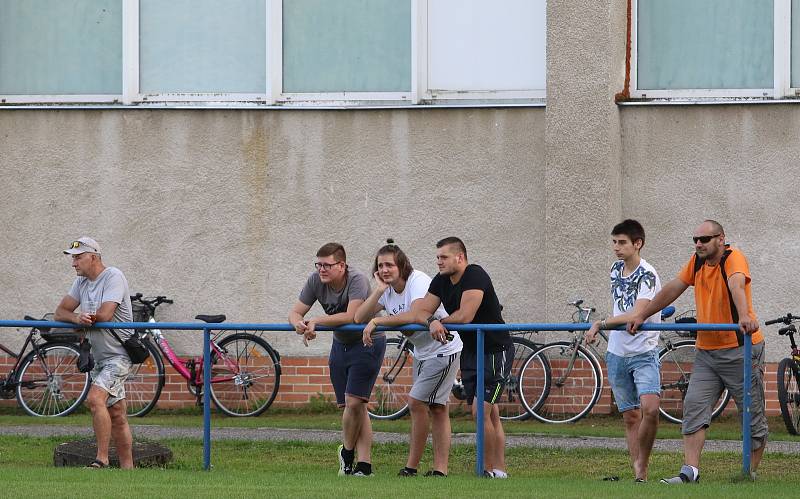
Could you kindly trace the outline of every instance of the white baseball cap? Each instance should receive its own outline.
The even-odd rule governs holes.
[[[67,250],[62,251],[66,254],[76,255],[86,253],[101,254],[100,246],[94,239],[86,236],[84,236],[72,242]]]

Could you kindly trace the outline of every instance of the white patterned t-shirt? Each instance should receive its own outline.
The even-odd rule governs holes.
[[[638,267],[629,275],[623,277],[624,261],[620,260],[613,264],[610,274],[611,293],[613,304],[613,315],[618,316],[632,310],[635,302],[641,299],[652,300],[661,288],[660,278],[654,268],[642,258]],[[608,351],[619,356],[630,356],[642,354],[657,348],[659,337],[659,331],[646,331],[640,330],[634,335],[630,335],[626,330],[611,330],[609,337]],[[661,323],[660,311],[646,319],[644,323]]]

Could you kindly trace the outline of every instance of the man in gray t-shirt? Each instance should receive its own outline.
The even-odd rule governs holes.
[[[74,323],[87,329],[86,339],[90,342],[95,365],[91,374],[92,384],[86,402],[91,411],[97,446],[96,458],[88,467],[103,468],[108,466],[110,441],[113,437],[122,468],[133,468],[132,438],[127,419],[124,386],[131,364],[130,360],[123,346],[108,330],[92,327],[95,322],[131,322],[133,317],[127,281],[120,269],[103,265],[99,244],[92,238],[82,237],[72,243],[64,253],[72,256],[72,266],[78,275],[67,295],[63,297],[56,310],[54,320]],[[116,330],[122,342],[133,333],[128,329]],[[75,312],[80,306],[80,313]]]
[[[361,332],[335,331],[329,359],[330,378],[336,394],[337,404],[344,409],[342,420],[343,428],[343,444],[338,448],[339,475],[367,476],[371,474],[371,457],[372,433],[367,407],[372,389],[381,366],[385,349],[385,335],[377,335],[372,345],[364,345]],[[310,275],[289,314],[289,321],[306,342],[316,337],[316,326],[334,327],[354,323],[355,313],[370,293],[369,284],[365,275],[348,267],[344,248],[339,243],[328,243],[317,251],[316,272]],[[327,315],[303,319],[315,302],[319,302]],[[358,456],[358,462],[354,464],[356,452]]]

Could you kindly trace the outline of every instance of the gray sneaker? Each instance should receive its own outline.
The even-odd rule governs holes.
[[[687,465],[683,465],[678,475],[674,477],[661,479],[659,483],[672,484],[699,483],[699,473],[695,477],[692,468]]]

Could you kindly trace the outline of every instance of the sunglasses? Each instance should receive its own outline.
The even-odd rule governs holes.
[[[714,234],[716,235],[712,235],[702,236],[692,237],[693,242],[696,244],[699,242],[703,243],[701,244],[706,244],[710,242],[710,240],[716,237],[718,237],[722,234]]]
[[[73,241],[70,246],[70,249],[76,249],[82,246],[84,246],[91,249],[95,251],[97,251],[97,249],[87,244],[83,243],[79,241]]]
[[[339,261],[338,262],[330,263],[326,263],[316,262],[314,265],[317,270],[321,270],[324,269],[325,271],[329,271],[335,266],[343,262]]]

